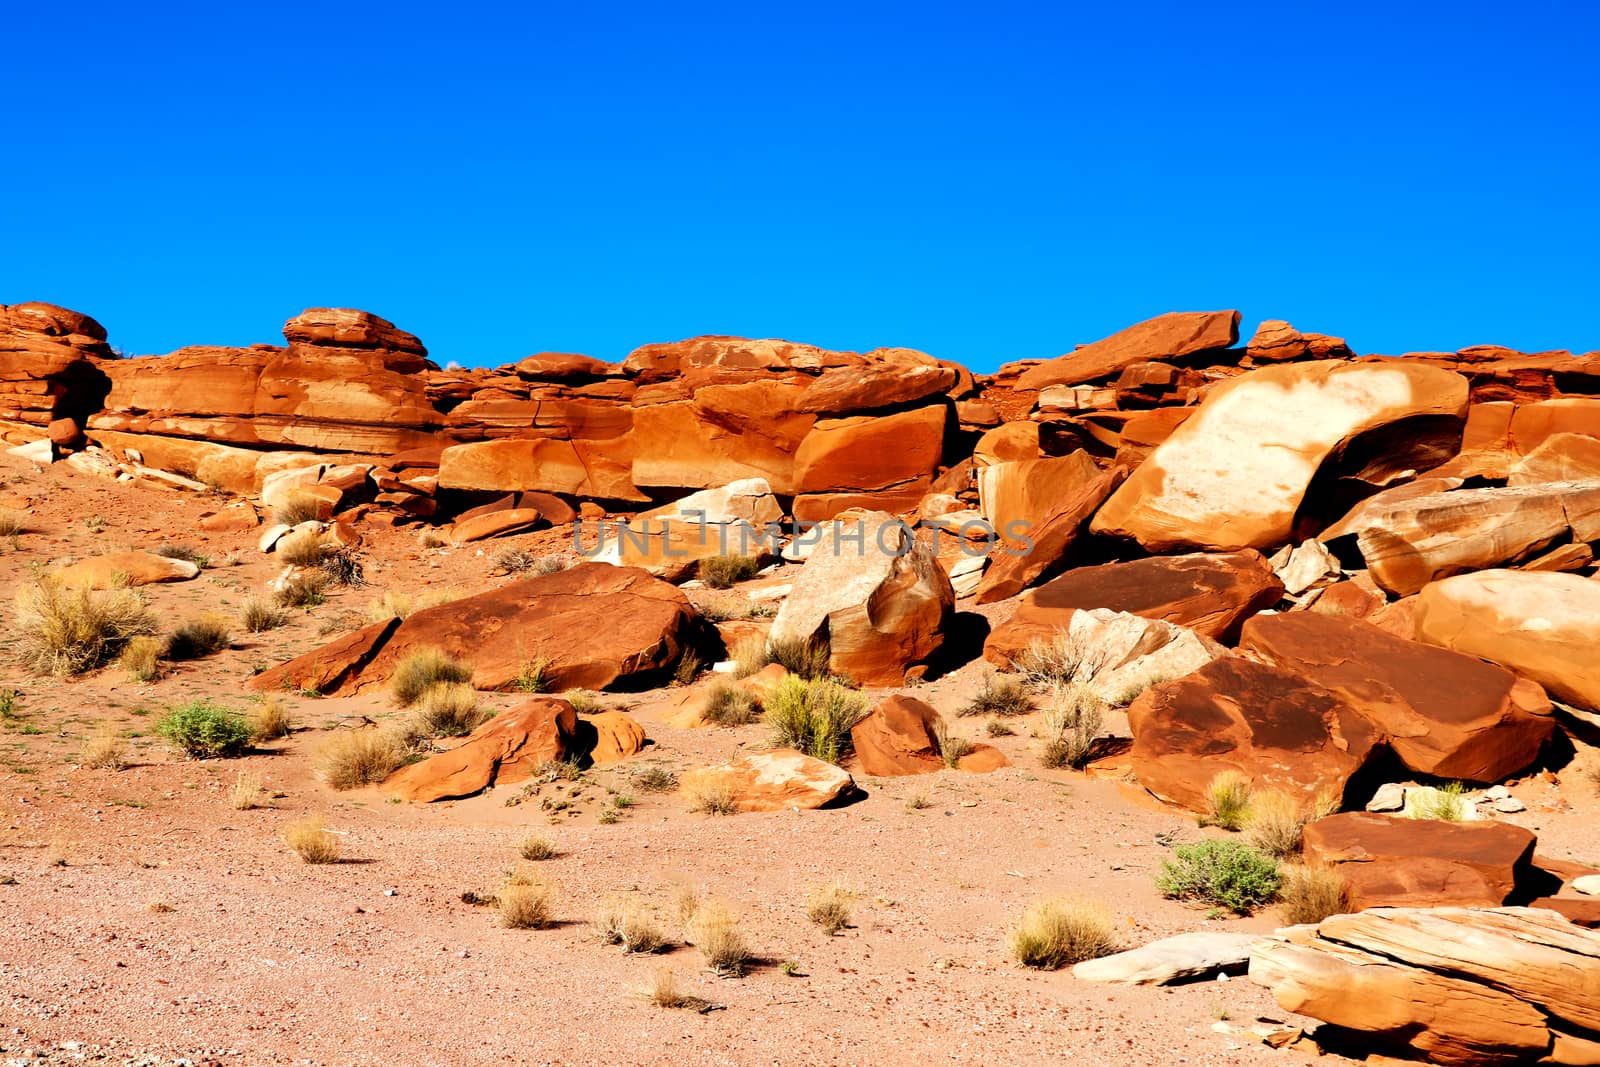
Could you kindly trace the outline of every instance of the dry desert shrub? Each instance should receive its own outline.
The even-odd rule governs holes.
[[[663,966],[656,969],[652,985],[641,993],[654,1007],[666,1009],[698,1009],[705,1003],[702,999],[684,994],[678,990],[675,974],[670,968]]]
[[[339,861],[341,854],[341,845],[338,837],[327,830],[321,817],[315,816],[289,823],[284,829],[284,840],[303,862],[309,864],[331,864]]]
[[[1050,638],[1036,638],[1014,661],[1013,666],[1021,673],[1028,684],[1042,689],[1092,681],[1096,673],[1104,666],[1104,654],[1064,629],[1057,629]]]
[[[551,859],[558,855],[557,845],[549,838],[541,835],[530,835],[521,842],[518,849],[518,853],[524,860],[533,861],[539,861]]]
[[[284,607],[313,607],[324,603],[326,599],[326,591],[330,581],[328,575],[319,568],[300,571],[281,583],[274,595],[274,599],[277,604]]]
[[[185,621],[168,635],[163,654],[169,661],[182,661],[203,658],[229,647],[231,636],[227,620],[221,616],[213,613],[205,613],[199,617]]]
[[[47,866],[58,867],[64,867],[68,865],[73,849],[72,843],[62,834],[56,833],[50,838],[45,851],[45,861]]]
[[[768,661],[782,665],[790,674],[806,680],[823,678],[828,675],[831,653],[827,642],[796,638],[769,639],[766,646],[766,657]]]
[[[661,793],[669,792],[677,788],[678,782],[676,775],[665,767],[651,765],[635,768],[630,773],[630,780],[634,787],[646,792]]]
[[[319,533],[309,529],[289,533],[278,541],[274,550],[281,562],[290,565],[311,568],[320,567],[329,552]]]
[[[458,598],[453,591],[445,589],[432,589],[414,593],[407,593],[389,588],[367,608],[366,617],[369,622],[383,622],[392,619],[406,619],[412,614],[448,603]]]
[[[389,680],[389,687],[396,704],[402,707],[410,707],[431,687],[440,683],[471,683],[472,667],[462,663],[438,647],[426,646],[410,654],[397,665]]]
[[[521,663],[517,677],[511,683],[510,688],[514,691],[531,694],[540,694],[548,692],[551,688],[553,680],[551,674],[552,662],[548,657],[536,656]]]
[[[1316,803],[1309,805],[1279,790],[1269,790],[1248,795],[1243,824],[1247,841],[1261,852],[1280,858],[1300,852],[1304,827],[1310,822],[1337,810],[1337,803],[1320,796]]]
[[[686,686],[692,684],[703,668],[704,664],[700,656],[692,650],[685,650],[680,656],[674,671],[674,680],[675,684]]]
[[[751,957],[751,952],[735,916],[722,903],[713,901],[700,904],[695,910],[686,927],[689,942],[700,952],[706,963],[716,974],[724,976],[740,976]]]
[[[688,812],[712,815],[732,815],[738,812],[735,796],[732,789],[727,783],[712,779],[704,779],[693,782],[685,791],[685,798],[688,803]]]
[[[252,810],[267,805],[267,797],[263,786],[261,777],[257,774],[240,770],[230,792],[230,805],[235,810]]]
[[[977,694],[957,713],[962,716],[988,715],[1008,717],[1030,714],[1034,709],[1033,701],[1027,686],[1016,677],[989,675],[985,679]]]
[[[935,728],[935,739],[942,759],[947,767],[953,769],[957,767],[960,760],[974,750],[974,743],[964,736],[954,733],[946,723],[940,721]]]
[[[1103,724],[1104,704],[1094,692],[1082,684],[1066,683],[1051,686],[1040,722],[1040,735],[1044,742],[1041,758],[1046,767],[1082,769],[1091,757]]]
[[[1210,825],[1233,831],[1241,830],[1249,817],[1252,799],[1250,780],[1237,771],[1224,771],[1213,778],[1208,788],[1207,797],[1208,812],[1201,821],[1201,825]]]
[[[808,679],[792,674],[782,679],[765,702],[765,720],[772,729],[772,746],[778,748],[791,748],[827,762],[837,763],[851,748],[851,730],[868,714],[865,696],[830,679]]]
[[[401,738],[389,730],[369,728],[360,730],[340,731],[326,741],[316,756],[317,774],[329,787],[338,790],[347,790],[381,782],[402,765],[407,757],[407,750]]]
[[[25,518],[22,513],[9,509],[0,509],[0,537],[15,537],[27,531]]]
[[[128,765],[124,743],[120,737],[109,727],[103,725],[86,739],[79,759],[83,766],[94,769],[119,771],[125,769]]]
[[[291,526],[295,526],[308,521],[320,521],[323,503],[316,498],[305,494],[292,494],[285,500],[273,508],[273,517],[276,522]]]
[[[752,633],[736,642],[732,650],[733,676],[736,680],[748,677],[758,672],[772,662],[768,653],[767,642],[764,636]]]
[[[20,586],[14,600],[14,649],[23,663],[36,673],[58,676],[79,674],[98,667],[118,656],[134,637],[155,633],[155,623],[141,595],[132,589],[123,588],[101,591],[65,587],[48,578]]]
[[[1115,950],[1114,924],[1107,910],[1094,903],[1075,898],[1063,898],[1038,902],[1026,908],[1009,938],[1009,948],[1014,958],[1024,966],[1054,971],[1067,965],[1106,955]]]
[[[1469,807],[1466,797],[1468,789],[1464,783],[1458,781],[1445,783],[1437,787],[1426,787],[1406,790],[1406,815],[1414,819],[1456,822],[1463,820],[1468,815]]]
[[[130,639],[124,646],[117,663],[126,670],[131,680],[138,682],[151,682],[162,676],[160,656],[165,646],[164,640],[151,636],[139,636]]]
[[[760,570],[760,561],[754,557],[738,555],[719,555],[698,560],[697,570],[700,581],[708,587],[714,589],[726,589],[737,583],[753,578]]]
[[[168,914],[174,912],[173,906],[166,902],[158,899],[153,899],[146,903],[146,910],[153,914]]]
[[[258,597],[250,597],[241,604],[239,611],[240,624],[250,633],[258,633],[277,628],[285,624],[288,618],[287,613],[266,600]]]
[[[726,681],[719,679],[711,684],[706,693],[704,705],[701,714],[706,721],[725,726],[737,726],[746,725],[756,720],[760,712],[754,697],[748,692]]]
[[[471,685],[458,682],[441,682],[429,686],[421,695],[407,724],[408,735],[420,738],[465,736],[490,717],[480,703],[478,693]]]
[[[647,954],[659,951],[668,945],[666,934],[648,911],[636,903],[613,900],[603,905],[594,925],[602,943],[620,945],[627,954]]]
[[[177,559],[193,563],[203,569],[209,566],[210,562],[209,558],[193,545],[186,543],[163,542],[153,549],[154,554],[168,558]]]
[[[201,699],[173,707],[155,724],[155,732],[192,759],[230,758],[242,755],[248,747],[251,739],[251,729],[243,716],[228,708]]]
[[[288,736],[292,729],[292,722],[287,708],[280,697],[275,694],[270,694],[263,697],[258,704],[246,714],[253,741],[269,741]]]
[[[839,882],[835,882],[814,889],[808,897],[806,912],[808,919],[830,935],[838,934],[851,924],[852,904],[857,895]]]
[[[1336,871],[1328,868],[1291,864],[1281,867],[1278,894],[1279,911],[1285,924],[1290,925],[1319,922],[1332,915],[1347,913],[1350,909],[1348,885]]]
[[[535,929],[549,927],[554,920],[555,889],[552,883],[539,879],[521,876],[506,881],[501,887],[496,898],[500,924],[508,929]]]
[[[574,712],[580,715],[592,715],[602,710],[602,705],[599,695],[591,690],[582,689],[566,690],[561,695],[573,708]]]

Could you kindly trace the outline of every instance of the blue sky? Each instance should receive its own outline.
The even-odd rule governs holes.
[[[96,315],[123,349],[146,354],[194,343],[281,342],[281,322],[308,305],[364,307],[419,335],[438,360],[488,365],[551,349],[618,359],[640,344],[708,333],[777,336],[851,350],[902,344],[988,370],[1009,359],[1052,356],[1160,311],[1239,307],[1248,330],[1265,317],[1344,336],[1362,353],[1498,342],[1526,349],[1600,349],[1600,65],[1594,62],[1600,6],[1532,3],[1192,3],[891,5],[634,4],[44,5],[10,11],[0,86],[6,116],[0,303],[45,299]]]

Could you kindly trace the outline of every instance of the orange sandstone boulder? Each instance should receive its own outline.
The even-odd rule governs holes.
[[[1284,320],[1267,320],[1262,322],[1246,347],[1246,356],[1255,363],[1269,363],[1305,359],[1351,359],[1354,355],[1343,339],[1322,334],[1299,331]]]
[[[854,751],[862,772],[869,775],[884,777],[931,773],[945,768],[937,736],[942,717],[932,706],[906,695],[892,695],[877,705],[851,732]]]
[[[1068,354],[1041,363],[1023,372],[1018,379],[1018,387],[1025,389],[1040,389],[1057,385],[1073,385],[1104,380],[1137,363],[1169,359],[1230,348],[1238,339],[1239,311],[1170,312],[1136,324],[1097,342],[1083,346]]]
[[[779,749],[742,756],[724,764],[688,771],[681,778],[680,795],[690,800],[709,792],[724,794],[730,798],[734,807],[740,812],[761,812],[817,809],[846,799],[855,792],[854,780],[841,768],[790,749]]]
[[[193,562],[140,551],[111,553],[86,559],[51,572],[51,576],[65,586],[94,589],[109,589],[118,585],[139,586],[149,584],[191,580],[199,574],[200,568]]]
[[[1351,908],[1410,906],[1497,906],[1509,902],[1518,891],[1518,883],[1530,877],[1535,834],[1521,827],[1496,821],[1452,822],[1348,811],[1308,823],[1303,836],[1303,854],[1307,864],[1334,868],[1349,886]]]
[[[586,754],[594,765],[603,765],[618,762],[642,751],[647,738],[644,728],[625,712],[609,710],[579,720],[577,731]]]
[[[861,507],[897,512],[912,510],[928,491],[942,458],[948,407],[938,404],[880,417],[864,416],[819,420],[801,443],[794,460],[795,518],[803,522],[827,520],[850,508]]]
[[[998,536],[988,555],[988,565],[976,590],[977,603],[990,603],[1014,596],[1035,583],[1058,572],[1069,563],[1073,548],[1096,510],[1125,479],[1130,469],[1118,466],[1105,471],[1070,469],[1077,466],[1070,457],[990,465],[980,472],[980,486],[989,485],[996,513],[990,520]],[[1035,465],[1067,463],[1069,468],[1040,468]]]
[[[470,796],[496,784],[509,784],[529,778],[544,763],[562,760],[575,753],[578,720],[569,702],[556,697],[540,696],[488,720],[456,747],[394,772],[380,786],[385,793],[421,803]]]

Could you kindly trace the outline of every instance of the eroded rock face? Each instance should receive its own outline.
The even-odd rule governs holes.
[[[1058,629],[1069,627],[1074,611],[1103,608],[1172,623],[1225,643],[1235,640],[1245,619],[1280,600],[1284,589],[1265,558],[1254,550],[1222,555],[1195,554],[1173,557],[1160,557],[1074,569],[1025,594],[1012,619],[994,629],[985,644],[985,657],[996,663],[1010,663],[1036,640],[1050,641]]]
[[[1600,710],[1600,657],[1595,654],[1596,620],[1600,618],[1600,581],[1563,573],[1492,570],[1435,581],[1422,590],[1416,611],[1415,634],[1419,641],[1490,660],[1540,684],[1556,698],[1587,709]]]
[[[947,406],[934,405],[880,417],[862,416],[819,420],[805,437],[794,457],[795,501],[793,507],[794,517],[802,522],[823,521],[852,508],[868,508],[898,512],[909,510],[928,492],[943,453]]]
[[[1435,1063],[1462,1067],[1539,1062],[1566,1064],[1594,1063],[1600,1047],[1600,934],[1578,928],[1550,910],[1531,908],[1404,907],[1330,917],[1316,926],[1292,927],[1253,946],[1249,972],[1251,980],[1270,989],[1281,1007],[1367,1036],[1378,1047]]]
[[[1289,541],[1308,489],[1325,464],[1363,459],[1352,445],[1364,434],[1408,422],[1418,426],[1417,438],[1432,438],[1444,426],[1465,418],[1468,383],[1454,372],[1421,364],[1287,363],[1255,370],[1215,386],[1196,411],[1157,448],[1100,510],[1090,527],[1096,533],[1132,538],[1149,550],[1271,548]],[[1384,443],[1389,463],[1406,451],[1406,433]]]
[[[0,418],[44,426],[64,417],[85,418],[102,403],[110,384],[97,360],[109,360],[112,356],[105,329],[92,317],[43,302],[27,302],[0,307]]]
[[[1571,433],[1555,433],[1546,438],[1530,452],[1516,461],[1509,472],[1507,484],[1514,487],[1553,482],[1600,480],[1600,425],[1596,425],[1594,435]]]
[[[1032,367],[1018,378],[1019,386],[1026,389],[1040,389],[1057,385],[1072,385],[1104,380],[1137,363],[1163,360],[1230,348],[1238,341],[1239,311],[1170,312],[1136,324],[1108,337]]]
[[[879,703],[851,732],[854,751],[862,772],[871,776],[887,777],[938,772],[944,767],[937,737],[941,717],[932,705],[898,693]]]
[[[948,577],[929,546],[915,541],[903,524],[883,512],[849,512],[820,528],[820,542],[812,549],[772,625],[771,640],[827,641],[830,649],[830,670],[864,685],[900,685],[908,673],[926,666],[941,649],[956,599]]]
[[[1458,490],[1395,500],[1354,520],[1348,518],[1340,525],[1352,533],[1372,577],[1389,592],[1403,597],[1419,591],[1431,581],[1527,559],[1568,536],[1579,542],[1600,539],[1600,481],[1533,484],[1518,488]]]
[[[1244,776],[1256,791],[1277,790],[1311,805],[1326,799],[1342,800],[1347,784],[1383,742],[1382,734],[1364,717],[1334,694],[1311,685],[1298,674],[1234,656],[1217,659],[1183,678],[1148,688],[1127,710],[1133,739],[1132,766],[1142,785],[1162,799],[1200,813],[1208,811],[1208,787],[1219,774],[1231,770]]]
[[[456,747],[396,771],[381,783],[384,793],[420,803],[471,796],[495,784],[509,784],[529,778],[543,764],[578,754],[578,719],[568,701],[542,695],[486,721]]]
[[[743,812],[759,812],[816,809],[835,803],[851,795],[855,788],[852,777],[841,768],[790,749],[780,749],[743,756],[721,765],[687,771],[680,779],[680,795],[690,800],[708,791],[725,792],[736,809]]]
[[[1434,777],[1481,782],[1499,782],[1531,764],[1553,731],[1549,702],[1536,684],[1519,680],[1512,672],[1474,657],[1404,639],[1349,616],[1300,612],[1254,617],[1245,623],[1240,649],[1332,691],[1374,723],[1409,770]]]
[[[991,603],[1014,596],[1041,579],[1053,575],[1070,564],[1072,552],[1094,512],[1128,475],[1128,467],[1115,466],[1050,495],[1047,500],[1036,498],[1028,502],[1029,511],[1014,510],[996,527],[998,538],[987,555],[988,565],[976,590],[977,603]],[[1026,465],[1006,463],[983,469],[985,473],[992,469]],[[1010,525],[1017,518],[1027,523],[1022,527]],[[1019,536],[1008,536],[1008,529]]]
[[[515,582],[484,593],[417,612],[402,621],[390,620],[369,626],[257,676],[251,684],[260,691],[286,686],[335,696],[381,690],[402,660],[422,648],[437,647],[473,667],[473,685],[484,690],[506,689],[533,660],[545,659],[551,687],[603,689],[618,683],[649,681],[669,669],[701,638],[700,619],[681,591],[639,569],[590,563]]]
[[[1262,322],[1246,347],[1246,355],[1255,363],[1272,363],[1303,359],[1349,359],[1354,355],[1343,339],[1322,334],[1301,332],[1284,320],[1267,320]]]
[[[1334,867],[1349,887],[1351,909],[1402,906],[1500,906],[1517,894],[1519,879],[1528,879],[1535,840],[1533,832],[1502,822],[1449,822],[1349,811],[1308,823],[1303,836],[1303,856],[1308,864]]]

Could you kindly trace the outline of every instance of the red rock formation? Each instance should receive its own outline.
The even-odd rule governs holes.
[[[1334,868],[1349,886],[1351,910],[1399,906],[1500,906],[1514,899],[1520,881],[1530,878],[1535,835],[1524,828],[1500,822],[1448,822],[1350,811],[1308,823],[1303,834],[1303,854],[1307,864]]]
[[[1103,380],[1117,374],[1134,363],[1169,359],[1231,348],[1238,340],[1239,311],[1219,311],[1215,312],[1170,312],[1145,321],[1067,354],[1041,363],[1021,373],[1017,380],[1022,389],[1040,389],[1054,385],[1072,385]]]

